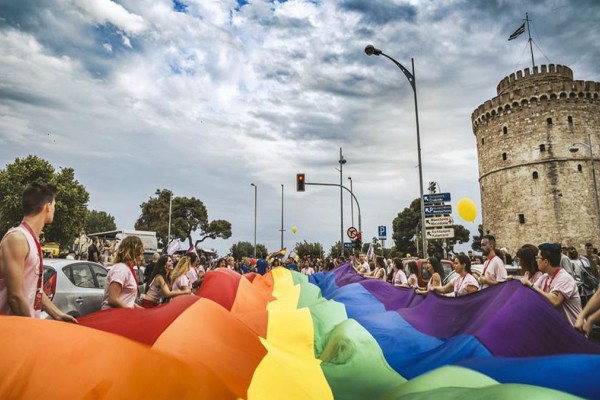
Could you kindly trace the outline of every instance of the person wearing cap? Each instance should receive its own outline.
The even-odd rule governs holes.
[[[507,277],[507,272],[503,261],[495,252],[496,241],[494,236],[489,234],[484,236],[481,242],[482,253],[486,260],[483,265],[483,270],[479,280],[480,288],[484,289],[502,282],[506,281]]]
[[[526,277],[521,278],[521,283],[526,286],[530,287],[539,294],[546,298],[551,304],[561,312],[574,327],[578,316],[582,312],[580,295],[574,278],[562,268],[560,267],[561,253],[561,248],[560,244],[548,243],[543,243],[538,246],[539,251],[536,258],[538,267],[543,274],[536,282],[533,282]]]

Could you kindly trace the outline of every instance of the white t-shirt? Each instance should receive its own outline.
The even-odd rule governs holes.
[[[405,285],[407,284],[407,278],[405,273],[400,269],[395,273],[394,272],[392,284],[396,286]]]
[[[187,287],[189,290],[191,287],[189,278],[185,275],[182,275],[175,280],[172,286],[172,290],[183,290],[184,287]]]
[[[114,265],[113,265],[108,274],[105,286],[104,298],[101,309],[102,310],[110,309],[111,307],[108,303],[108,296],[110,284],[114,282],[118,283],[122,288],[118,298],[125,304],[127,308],[133,308],[134,306],[138,291],[137,284],[137,279],[136,279],[127,265],[123,263],[119,263]]]
[[[575,324],[577,317],[582,310],[580,297],[576,282],[570,274],[561,268],[556,273],[553,278],[546,273],[544,273],[534,284],[547,293],[559,292],[563,295],[564,299],[559,308],[561,312],[569,322],[573,325]]]
[[[469,286],[473,286],[479,289],[479,284],[476,278],[471,274],[467,273],[464,278],[459,275],[453,278],[450,282],[454,288],[454,292],[456,297],[466,295],[468,294],[467,287]]]
[[[496,255],[490,261],[489,259],[484,262],[483,271],[483,275],[489,278],[492,278],[498,282],[502,282],[506,281],[507,277],[507,272],[505,268],[504,264],[501,258]],[[488,287],[490,285],[482,284],[481,289]]]

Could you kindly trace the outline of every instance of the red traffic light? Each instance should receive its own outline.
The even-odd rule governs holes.
[[[296,175],[298,176],[297,177],[296,181],[297,185],[297,191],[300,192],[304,192],[305,190],[305,175],[304,173],[300,173]]]

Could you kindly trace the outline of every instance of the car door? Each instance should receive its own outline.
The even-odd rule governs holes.
[[[63,269],[63,270],[73,285],[70,291],[69,300],[80,316],[82,316],[99,310],[104,294],[104,288],[100,286],[90,263],[83,262],[69,265]]]

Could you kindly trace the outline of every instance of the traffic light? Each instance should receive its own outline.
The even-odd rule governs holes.
[[[362,234],[360,233],[359,232],[356,236],[355,240],[353,241],[354,243],[354,248],[357,249],[361,250],[362,248]]]
[[[297,175],[297,181],[296,179],[297,187],[297,191],[300,192],[304,192],[305,190],[305,175],[304,173],[300,173],[298,174]]]

